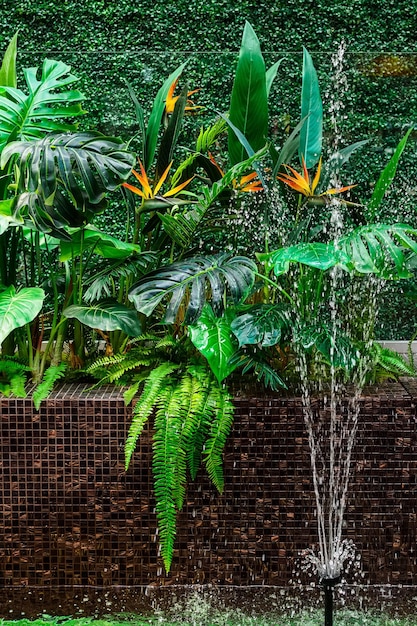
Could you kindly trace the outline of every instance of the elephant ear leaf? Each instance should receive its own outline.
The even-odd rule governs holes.
[[[222,317],[216,317],[213,312],[210,306],[206,303],[199,318],[194,324],[189,326],[191,340],[194,345],[207,360],[211,369],[219,382],[223,381],[237,366],[237,364],[230,364],[229,360],[236,351],[236,342],[231,331],[230,321],[230,315],[227,314]]]
[[[0,345],[12,331],[32,321],[38,314],[41,310],[45,294],[41,288],[33,287],[24,288],[17,292],[13,285],[0,292]]]
[[[300,132],[300,142],[299,149],[300,163],[304,159],[307,169],[313,167],[319,160],[322,149],[322,138],[323,110],[322,103],[317,75],[312,59],[308,51],[304,47],[303,58],[302,89],[301,100],[301,119],[306,118]]]
[[[185,322],[192,325],[200,316],[209,293],[212,306],[216,313],[221,315],[227,291],[235,304],[244,300],[253,286],[255,277],[256,267],[255,263],[246,257],[234,257],[224,254],[207,257],[197,257],[172,264],[149,273],[136,283],[129,292],[129,298],[134,304],[138,311],[148,316],[152,314],[154,310],[166,297],[169,301],[164,317],[164,323],[174,323],[181,305],[185,305]]]
[[[129,336],[139,336],[141,333],[141,326],[136,311],[116,302],[104,301],[91,306],[79,305],[72,305],[63,310],[63,314],[69,318],[75,318],[83,324],[91,328],[96,328],[106,332],[110,332],[116,330],[120,330]]]
[[[265,145],[268,125],[267,84],[265,66],[258,39],[251,25],[246,21],[243,35],[238,64],[232,91],[229,118],[233,125],[238,128],[254,151],[258,151]],[[228,146],[230,162],[234,165],[244,160],[249,156],[241,142],[231,128],[229,128],[228,139]],[[269,81],[272,82],[273,69],[269,76]]]
[[[16,33],[10,41],[3,58],[2,64],[0,70],[0,86],[6,86],[16,88],[17,84],[16,68],[17,46],[17,39],[18,33]]]

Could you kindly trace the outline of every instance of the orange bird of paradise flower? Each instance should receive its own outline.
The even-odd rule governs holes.
[[[238,191],[245,192],[258,192],[263,190],[262,184],[257,178],[257,172],[251,172],[251,173],[241,177],[240,182],[235,179],[232,182],[233,188]],[[222,178],[224,177],[224,172],[217,163],[211,153],[209,153],[210,160],[215,166],[218,170]]]
[[[122,183],[122,186],[128,189],[139,196],[144,200],[150,200],[156,197],[164,182],[167,177],[173,161],[170,163],[161,176],[153,189],[152,188],[145,170],[140,160],[139,159],[139,164],[141,172],[139,173],[133,169],[132,172],[141,185],[141,189],[128,183]],[[192,178],[191,178],[186,181],[176,186],[163,194],[162,197],[170,197],[174,196],[186,187],[191,182]]]
[[[299,193],[308,198],[319,197],[338,194],[348,190],[356,186],[357,185],[351,185],[338,188],[331,188],[320,194],[315,195],[315,191],[319,182],[321,173],[321,165],[322,159],[320,158],[316,172],[312,182],[310,182],[310,177],[303,157],[302,156],[303,174],[298,173],[295,169],[288,165],[284,164],[284,168],[292,174],[284,173],[277,176],[278,179]]]
[[[172,83],[169,89],[166,100],[165,107],[165,114],[172,114],[179,96],[173,96],[179,79],[175,79]],[[192,100],[187,99],[187,105],[184,110],[190,112],[203,108],[203,107],[194,104]],[[187,98],[195,93],[196,93],[200,90],[198,89],[187,92]]]

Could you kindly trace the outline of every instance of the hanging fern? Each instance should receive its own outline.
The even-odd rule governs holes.
[[[177,513],[184,505],[188,475],[195,479],[203,458],[209,474],[217,488],[221,491],[223,487],[222,452],[233,421],[233,408],[229,394],[217,381],[206,363],[190,363],[191,343],[167,334],[162,336],[148,334],[129,341],[127,353],[101,358],[88,368],[88,372],[97,376],[104,382],[111,381],[129,383],[124,395],[126,404],[133,403],[132,418],[125,444],[125,466],[128,470],[139,438],[148,420],[153,416],[153,470],[157,520],[161,545],[161,554],[166,571],[170,569],[173,556]]]
[[[168,362],[160,365],[150,372],[141,395],[134,408],[131,424],[125,446],[125,468],[128,469],[132,455],[135,449],[137,440],[141,433],[146,422],[155,406],[160,394],[163,392],[167,377],[180,366]]]
[[[208,474],[213,483],[220,493],[224,490],[224,477],[222,459],[222,455],[225,444],[233,423],[234,409],[229,393],[224,388],[219,385],[213,385],[211,389],[209,402],[210,402],[214,414],[214,418],[211,424],[204,450],[204,460]]]
[[[168,385],[160,392],[155,415],[155,431],[153,439],[153,460],[152,464],[154,479],[154,486],[159,533],[161,544],[161,554],[166,571],[169,571],[172,561],[176,528],[176,517],[177,509],[175,503],[175,492],[177,484],[177,461],[181,427],[181,420],[178,413],[176,390]]]

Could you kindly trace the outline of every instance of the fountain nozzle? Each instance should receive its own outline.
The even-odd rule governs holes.
[[[323,578],[319,581],[324,588],[325,600],[325,619],[324,626],[333,626],[333,588],[341,582],[341,575],[331,578]]]

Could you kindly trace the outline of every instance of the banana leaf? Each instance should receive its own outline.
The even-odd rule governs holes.
[[[259,41],[251,25],[246,22],[232,91],[229,118],[232,124],[238,128],[245,137],[254,151],[258,151],[265,145],[268,128],[268,113],[265,63],[261,51]],[[228,139],[228,147],[230,162],[232,166],[246,159],[249,155],[233,131],[229,128]]]
[[[377,219],[377,211],[383,199],[388,188],[394,179],[399,160],[406,145],[408,138],[413,130],[412,126],[399,143],[395,151],[387,165],[382,172],[376,184],[371,198],[367,206],[366,214],[367,214],[368,221],[372,222]]]
[[[301,105],[301,119],[306,118],[304,123],[300,131],[300,142],[299,149],[300,163],[304,159],[307,168],[310,169],[318,162],[321,155],[322,147],[322,137],[323,111],[319,85],[316,71],[311,57],[306,48],[303,48],[303,65],[302,82]]]
[[[5,53],[3,57],[2,64],[0,68],[0,86],[6,86],[16,88],[17,86],[16,64],[17,50],[17,39],[18,33],[15,34],[9,43]]]

